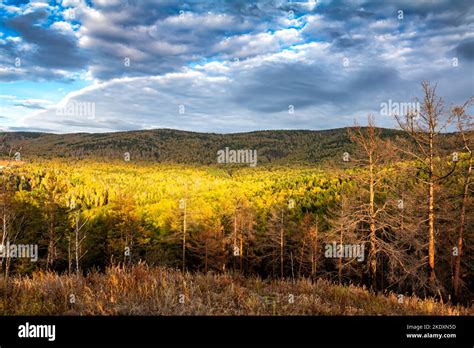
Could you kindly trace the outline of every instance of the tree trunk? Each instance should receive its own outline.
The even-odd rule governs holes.
[[[2,240],[2,244],[5,248],[5,243],[7,239],[7,221],[6,208],[4,203],[3,208],[3,223]],[[2,257],[0,260],[0,266],[3,267],[3,264],[4,260]]]
[[[68,233],[68,274],[70,275],[72,270],[72,266],[71,249],[71,235],[72,234]]]
[[[369,159],[370,163],[369,168],[370,174],[369,193],[370,197],[369,206],[370,230],[370,250],[369,259],[370,269],[371,285],[373,289],[376,289],[376,282],[377,260],[377,252],[376,237],[375,214],[375,209],[374,202],[375,194],[374,169],[372,157],[370,154]]]
[[[457,251],[458,253],[455,260],[455,267],[453,283],[454,294],[457,299],[460,293],[460,278],[461,260],[463,244],[463,234],[465,222],[465,214],[467,202],[469,194],[469,190],[470,180],[472,169],[472,153],[473,152],[469,151],[470,153],[468,170],[465,177],[464,188],[461,210],[460,217],[460,222],[458,239],[457,246],[458,250]]]
[[[208,269],[208,244],[207,239],[206,237],[205,246],[205,272],[207,275]]]
[[[232,261],[233,259],[233,264],[234,272],[236,269],[236,261],[235,252],[237,245],[237,213],[235,213],[234,218],[234,225],[233,244],[233,248],[232,252],[233,256]]]
[[[343,241],[343,227],[341,224],[340,229],[340,250],[341,250],[339,259],[338,264],[338,276],[339,284],[342,284],[342,259]]]
[[[313,277],[316,277],[317,271],[317,260],[318,240],[318,221],[316,221],[315,225],[314,244],[314,249],[313,253],[314,257],[314,266]]]
[[[283,215],[283,210],[282,212],[281,220],[280,239],[280,264],[281,278],[285,277],[284,276],[284,240]]]
[[[243,237],[242,232],[241,230],[240,237],[240,247],[239,251],[240,263],[239,267],[241,272],[243,271]]]
[[[183,273],[185,272],[185,268],[186,246],[186,231],[187,207],[187,203],[185,200],[184,205],[183,225],[183,234],[182,253],[182,269]]]
[[[430,149],[429,156],[430,154],[429,163],[430,168],[429,173],[429,200],[428,213],[429,235],[429,250],[428,254],[429,258],[430,276],[430,280],[433,284],[435,280],[435,214],[434,209],[435,195],[434,190],[433,169],[434,171],[433,160],[434,155],[433,152],[433,134],[431,130],[430,132],[429,145]]]
[[[75,239],[75,250],[76,268],[76,273],[79,273],[79,212],[76,218]]]
[[[301,270],[304,258],[304,251],[306,240],[306,238],[303,239],[303,241],[300,256],[300,261],[298,271],[298,275],[301,276]],[[311,261],[312,263],[312,258]]]

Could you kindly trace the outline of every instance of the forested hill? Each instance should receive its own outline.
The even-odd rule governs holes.
[[[258,158],[258,164],[272,163],[277,164],[312,164],[327,161],[331,161],[342,156],[343,152],[351,152],[354,148],[349,139],[346,128],[330,130],[315,131],[303,130],[286,130],[258,131],[246,133],[225,134],[203,133],[164,129],[92,134],[87,133],[67,134],[57,134],[18,132],[2,134],[7,145],[20,150],[23,158],[33,157],[56,158],[60,157],[81,159],[88,158],[98,158],[110,160],[119,160],[124,158],[124,154],[129,152],[131,160],[200,164],[211,164],[216,163],[216,155],[218,150],[227,148],[236,150],[243,149],[257,150]],[[403,132],[389,129],[381,129],[382,137],[395,138],[399,136],[404,136]]]

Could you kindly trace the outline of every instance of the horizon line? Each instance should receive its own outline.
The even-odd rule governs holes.
[[[102,134],[109,134],[128,133],[139,132],[162,131],[171,131],[187,133],[217,135],[232,135],[256,133],[271,132],[324,132],[354,128],[357,126],[346,126],[344,127],[340,127],[324,129],[266,129],[223,133],[208,131],[210,132],[179,129],[175,128],[153,128],[147,129],[125,130],[102,132],[72,132],[60,133],[44,131],[26,130],[0,130],[0,134],[18,134],[23,133],[47,135],[79,135],[83,134],[87,135]],[[380,127],[376,126],[375,129],[398,131],[402,131],[401,129],[397,128]],[[368,126],[359,125],[360,128],[368,128]],[[454,132],[446,132],[450,134]]]

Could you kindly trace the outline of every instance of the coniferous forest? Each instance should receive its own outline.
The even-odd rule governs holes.
[[[0,215],[3,258],[0,259],[2,300],[0,310],[4,314],[406,314],[467,314],[472,306],[473,270],[473,216],[472,157],[473,145],[472,116],[468,112],[472,99],[459,106],[444,106],[433,85],[423,81],[420,114],[397,117],[400,130],[386,130],[377,127],[372,116],[368,115],[366,124],[326,132],[276,131],[222,135],[198,133],[181,134],[173,130],[115,133],[96,135],[63,135],[2,133],[0,179]],[[258,163],[255,167],[240,163],[217,163],[217,150],[227,148],[256,149]],[[29,246],[35,246],[25,258],[19,255]]]

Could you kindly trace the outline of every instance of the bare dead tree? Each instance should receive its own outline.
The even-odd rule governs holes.
[[[346,245],[353,244],[365,244],[364,238],[357,234],[357,226],[362,219],[360,214],[353,208],[358,206],[354,202],[354,192],[349,188],[341,192],[341,198],[329,213],[328,217],[328,221],[331,228],[325,235],[323,241],[325,251],[324,254],[326,258],[327,248],[335,244],[342,251]],[[338,282],[342,284],[347,274],[352,279],[351,275],[356,275],[360,268],[355,257],[347,259],[342,253],[336,258],[333,251],[332,259],[336,264]],[[329,275],[332,276],[330,271]]]
[[[455,169],[455,165],[446,173],[440,173],[436,159],[440,154],[439,148],[437,143],[440,133],[446,130],[449,124],[449,120],[444,109],[444,104],[442,98],[438,97],[436,91],[436,85],[432,86],[427,81],[423,81],[421,85],[424,94],[419,113],[410,112],[405,115],[395,115],[396,119],[401,129],[409,135],[411,143],[406,142],[403,146],[397,147],[400,152],[409,156],[415,160],[420,170],[427,177],[419,176],[419,180],[426,185],[427,190],[428,240],[428,259],[430,280],[433,285],[436,281],[435,266],[436,230],[436,216],[437,200],[435,188],[441,181],[445,179],[453,173]],[[414,149],[410,145],[414,143]]]
[[[472,163],[473,159],[472,144],[472,136],[473,126],[472,115],[466,113],[466,109],[473,104],[474,99],[470,98],[466,103],[461,106],[456,106],[452,108],[451,113],[456,122],[457,129],[462,140],[463,150],[467,152],[466,167],[463,174],[463,188],[460,211],[459,212],[459,222],[457,242],[457,254],[455,258],[455,266],[453,278],[453,287],[454,295],[457,299],[460,293],[461,273],[461,261],[463,250],[463,245],[464,231],[466,223],[466,209],[467,209],[470,192],[470,188],[472,177]]]
[[[183,274],[185,272],[186,264],[186,244],[187,224],[187,203],[185,199],[183,199],[180,204],[182,204],[183,214],[183,225],[182,227],[183,231],[182,236],[182,270]]]
[[[88,235],[84,232],[81,236],[81,232],[85,225],[87,224],[88,220],[84,220],[81,225],[81,215],[80,211],[77,211],[75,221],[74,235],[75,235],[74,251],[75,257],[76,273],[79,274],[80,270],[80,260],[86,255],[87,251],[82,252],[82,245],[87,236]]]
[[[378,254],[382,251],[380,243],[381,237],[380,235],[386,222],[381,217],[386,209],[388,201],[386,196],[382,198],[382,191],[387,191],[384,181],[386,177],[385,172],[385,167],[393,157],[393,150],[390,143],[382,139],[380,129],[376,128],[373,116],[369,115],[368,120],[367,127],[363,128],[356,123],[353,130],[349,129],[349,137],[357,146],[361,151],[352,157],[355,167],[363,168],[362,171],[354,172],[349,175],[350,179],[356,182],[359,198],[359,206],[357,210],[360,214],[358,226],[359,230],[364,231],[368,225],[367,237],[370,245],[368,256],[369,277],[372,289],[377,289],[377,262]]]

